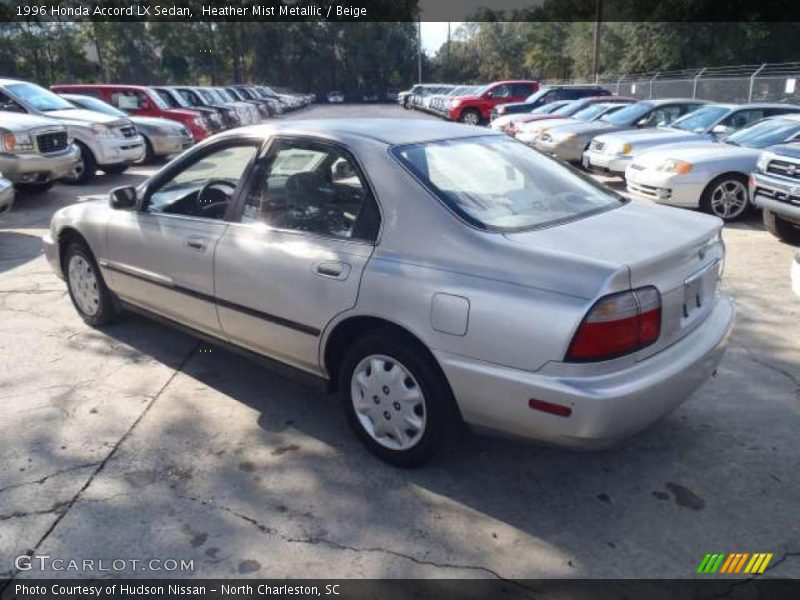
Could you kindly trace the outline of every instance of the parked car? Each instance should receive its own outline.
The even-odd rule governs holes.
[[[230,117],[226,112],[234,113],[235,111],[227,107],[212,107],[201,103],[191,104],[176,90],[168,87],[158,86],[149,86],[170,108],[185,108],[203,114],[211,128],[211,132],[214,133],[236,126],[231,121]]]
[[[661,146],[640,155],[626,168],[627,189],[632,196],[662,203],[694,208],[698,207],[727,221],[736,219],[743,215],[750,206],[748,183],[749,176],[756,168],[762,149],[779,144],[800,141],[800,114],[789,114],[777,117],[770,117],[732,134],[721,142],[692,143]]]
[[[641,101],[627,106],[623,109],[588,123],[570,124],[550,129],[538,136],[534,143],[536,148],[566,161],[581,163],[584,152],[596,135],[618,131],[667,125],[679,117],[690,112],[706,102],[701,100],[689,99],[662,99]]]
[[[54,120],[67,127],[68,136],[78,146],[80,161],[64,180],[70,183],[83,183],[93,178],[99,169],[109,174],[118,174],[123,172],[132,164],[141,159],[144,153],[144,143],[130,120],[78,108],[54,93],[35,84],[9,79],[0,79],[0,110],[11,111],[41,116]]]
[[[536,122],[535,125],[531,123],[524,123],[520,125],[519,129],[514,129],[510,131],[516,139],[526,144],[534,146],[537,139],[550,129],[559,127],[565,125],[590,122],[595,121],[620,110],[631,103],[616,102],[612,103],[594,103],[579,111],[570,117],[556,118]]]
[[[481,89],[473,95],[459,98],[451,105],[447,116],[449,120],[462,122],[471,125],[477,125],[490,120],[492,111],[497,105],[506,103],[519,102],[527,98],[539,89],[539,83],[535,81],[519,80],[521,81],[504,81],[494,82]]]
[[[67,127],[60,122],[39,116],[10,112],[0,112],[0,176],[3,182],[9,181],[19,189],[35,193],[46,191],[59,179],[71,176],[80,164],[80,151],[70,140]],[[13,198],[13,192],[8,192],[3,183],[2,199],[0,206],[10,207],[10,203]]]
[[[613,102],[627,104],[638,102],[637,98],[622,96],[598,96],[596,97],[586,97],[568,102],[556,110],[549,113],[537,113],[533,112],[513,114],[501,117],[492,122],[497,122],[497,127],[503,127],[503,123],[512,135],[524,129],[533,134],[541,133],[549,124],[539,122],[570,117],[590,106],[599,103],[609,104]]]
[[[374,103],[379,101],[379,95],[374,90],[368,90],[361,93],[361,101],[365,103]]]
[[[541,106],[552,102],[564,100],[571,101],[586,97],[609,96],[613,94],[604,87],[589,85],[567,85],[563,86],[546,86],[542,87],[523,101],[501,104],[494,107],[491,113],[491,121],[505,115],[521,113],[528,113]]]
[[[794,244],[800,244],[800,139],[794,143],[775,146],[762,152],[750,181],[750,194],[756,206],[763,210],[763,218],[766,229],[781,240]]]
[[[741,104],[709,104],[701,107],[663,127],[599,135],[593,140],[585,154],[589,168],[623,176],[627,167],[638,154],[664,144],[711,141],[716,141],[765,117],[800,111],[800,106],[788,104],[765,103]]]
[[[399,87],[389,87],[386,92],[384,97],[385,101],[392,103],[397,102],[400,91]]]
[[[224,88],[235,99],[249,104],[255,107],[258,112],[259,120],[269,118],[271,115],[269,105],[268,103],[259,99],[256,99],[245,86],[228,86]]]
[[[217,97],[218,101],[226,102],[236,107],[239,112],[243,125],[256,124],[261,122],[260,114],[257,108],[250,103],[239,100],[236,97],[223,87],[205,87],[198,89],[203,90],[207,93]]]
[[[191,132],[179,122],[158,118],[130,116],[126,113],[94,97],[74,94],[59,94],[64,98],[78,107],[118,117],[127,117],[133,122],[144,141],[145,147],[145,152],[140,162],[145,163],[151,162],[155,159],[165,157],[179,153],[193,145],[194,141]]]
[[[0,216],[9,212],[13,205],[15,194],[14,187],[12,182],[2,177],[0,173]]]
[[[237,107],[222,101],[215,96],[206,91],[188,86],[176,86],[169,88],[163,88],[173,92],[181,98],[194,110],[201,110],[205,109],[219,111],[222,116],[224,125],[226,129],[234,128],[240,126],[242,123]],[[158,91],[162,88],[153,88]]]
[[[569,103],[571,101],[564,100],[562,101],[557,101],[542,105],[524,114],[529,115],[544,115],[551,114]],[[494,118],[489,125],[492,130],[494,130],[509,133],[509,130],[514,122],[514,118],[520,113]]]
[[[397,96],[397,101],[402,107],[407,109],[411,108],[410,105],[410,99],[414,94],[418,92],[421,87],[421,83],[413,86],[407,90],[399,92]]]
[[[477,91],[483,86],[455,86],[444,93],[433,95],[428,103],[430,112],[434,113],[441,117],[446,118],[449,111],[452,106],[459,98],[473,95]]]
[[[357,434],[371,451],[394,464],[409,465],[427,461],[460,421],[571,447],[599,447],[636,433],[680,404],[713,372],[723,352],[733,319],[733,304],[719,288],[724,252],[719,218],[634,202],[502,134],[439,122],[406,120],[334,119],[294,125],[286,121],[222,133],[189,150],[139,186],[113,189],[109,202],[83,202],[57,210],[42,245],[53,271],[65,279],[74,306],[85,322],[98,327],[116,319],[120,307],[153,314],[252,355],[265,356],[342,394],[344,408]]]
[[[344,93],[334,90],[336,91],[329,91],[326,96],[327,102],[332,104],[337,103],[343,103],[345,99]]]
[[[286,109],[286,105],[275,92],[266,86],[255,86],[255,88],[261,96],[271,102],[276,115],[277,114],[283,114]]]
[[[69,93],[95,97],[131,115],[169,119],[182,124],[191,132],[195,141],[200,141],[209,135],[212,128],[204,115],[196,111],[182,108],[170,108],[154,90],[144,86],[109,84],[61,84],[50,86],[52,90],[58,93]]]

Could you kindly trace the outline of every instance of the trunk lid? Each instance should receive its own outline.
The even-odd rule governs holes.
[[[639,352],[649,355],[681,338],[706,318],[716,297],[724,256],[724,246],[719,234],[723,223],[717,218],[680,209],[632,202],[620,208],[551,228],[534,231],[506,234],[509,241],[537,248],[567,253],[593,261],[600,260],[628,269],[630,289],[653,285],[659,290],[662,300],[662,326],[659,342]]]

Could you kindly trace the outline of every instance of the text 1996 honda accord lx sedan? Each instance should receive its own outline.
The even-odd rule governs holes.
[[[359,436],[374,453],[395,464],[420,464],[434,454],[446,434],[462,422],[570,447],[599,447],[637,432],[684,401],[716,368],[732,325],[733,305],[718,289],[724,258],[719,218],[630,202],[564,165],[500,133],[477,132],[474,127],[409,120],[337,119],[328,121],[286,121],[218,134],[177,158],[139,187],[112,190],[110,204],[90,202],[73,205],[56,212],[44,248],[54,270],[66,279],[75,308],[90,325],[105,325],[126,308],[146,311],[229,345],[316,377],[342,393],[346,413]]]

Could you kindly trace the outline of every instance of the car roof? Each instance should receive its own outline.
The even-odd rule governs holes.
[[[398,118],[333,118],[331,119],[311,119],[281,120],[232,130],[233,136],[238,132],[245,132],[266,137],[278,133],[286,135],[305,135],[325,138],[346,143],[353,139],[368,139],[390,145],[405,145],[440,140],[492,135],[503,136],[502,133],[467,125],[456,124],[444,121]]]

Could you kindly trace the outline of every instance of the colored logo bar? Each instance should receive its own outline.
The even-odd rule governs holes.
[[[750,574],[759,574],[764,573],[773,556],[773,553],[710,553],[706,554],[695,572],[703,574],[737,574],[741,573]]]

